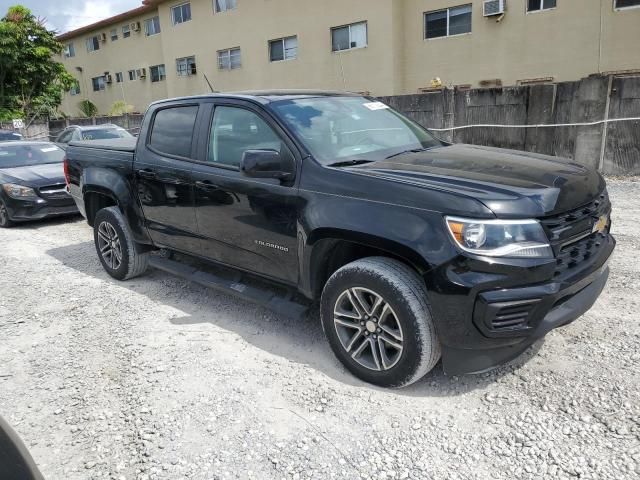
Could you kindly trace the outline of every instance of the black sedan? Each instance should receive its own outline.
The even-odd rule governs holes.
[[[14,142],[0,142],[0,227],[10,227],[16,222],[40,219],[52,216],[72,214],[78,211],[72,197],[67,193],[63,167],[64,150],[51,143],[44,142],[12,141]]]

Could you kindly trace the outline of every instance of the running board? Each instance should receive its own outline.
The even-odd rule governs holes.
[[[280,296],[270,290],[260,288],[203,271],[189,265],[155,255],[149,255],[149,265],[155,268],[215,290],[232,295],[264,307],[278,314],[287,316],[297,319],[303,319],[308,310],[308,306],[293,300],[288,296]]]

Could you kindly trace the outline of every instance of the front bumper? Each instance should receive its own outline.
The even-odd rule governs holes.
[[[78,209],[71,196],[65,199],[47,200],[41,198],[25,200],[12,198],[5,196],[3,200],[7,209],[10,220],[16,222],[41,219],[49,217],[74,214],[78,213]]]
[[[578,270],[558,276],[556,261],[516,260],[491,260],[461,256],[433,271],[426,277],[433,313],[442,347],[443,366],[446,374],[480,373],[491,369],[517,357],[551,330],[571,323],[590,309],[605,286],[609,273],[608,262],[615,245],[613,237],[607,234],[597,255],[591,258]]]

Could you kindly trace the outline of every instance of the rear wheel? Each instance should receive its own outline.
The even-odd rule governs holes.
[[[94,241],[99,258],[104,268],[110,276],[119,280],[126,280],[142,274],[146,271],[148,263],[148,253],[142,253],[138,252],[123,216],[118,207],[109,207],[99,210],[95,217],[94,224]]]
[[[422,279],[410,268],[399,261],[382,257],[370,257],[350,263],[334,273],[328,281],[323,291],[321,302],[321,315],[324,332],[337,358],[356,376],[367,382],[386,387],[399,387],[408,385],[420,379],[435,366],[440,357],[440,347],[427,300],[427,293]]]
[[[8,211],[4,203],[0,199],[0,228],[7,228],[11,227],[15,224],[10,220]]]

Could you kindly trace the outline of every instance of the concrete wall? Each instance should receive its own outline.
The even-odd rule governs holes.
[[[387,97],[381,99],[426,127],[437,129],[480,124],[529,125],[598,122],[606,118],[615,119],[640,117],[640,77],[592,76],[579,81],[548,85],[468,90],[446,89],[433,93]],[[529,128],[469,128],[436,133],[445,140],[460,143],[467,143],[530,151],[573,159],[581,164],[600,169],[604,174],[640,175],[640,120],[604,124],[602,125]]]
[[[640,7],[616,11],[613,0],[559,0],[555,9],[527,14],[524,0],[507,0],[507,14],[500,20],[482,17],[482,0],[238,0],[236,10],[214,14],[212,0],[191,0],[192,21],[172,26],[170,8],[180,2],[148,0],[145,13],[124,14],[94,26],[63,34],[64,43],[74,42],[76,57],[63,60],[69,71],[80,80],[82,95],[66,97],[61,110],[70,115],[77,115],[77,103],[85,97],[97,104],[101,114],[108,113],[113,102],[124,99],[138,111],[144,111],[151,101],[161,98],[209,92],[206,76],[219,91],[278,88],[345,89],[353,91],[367,91],[378,96],[416,93],[438,76],[446,86],[469,84],[475,87],[483,80],[500,79],[503,85],[515,85],[521,80],[550,77],[555,81],[572,81],[600,72],[640,69]],[[473,7],[471,34],[424,40],[424,12],[471,3]],[[368,47],[335,53],[331,52],[331,28],[359,21],[368,21]],[[268,40],[298,35],[298,58],[289,61],[269,62]],[[155,15],[159,16],[162,33],[147,38],[143,30],[127,39],[122,39],[121,26],[132,21],[142,21]],[[240,46],[243,67],[230,71],[218,70],[216,51]],[[97,52],[86,52],[85,39],[94,34],[108,33],[114,27],[119,29],[119,39],[113,43],[109,38]],[[113,83],[103,91],[91,91],[91,78],[105,73],[124,72],[123,84]],[[198,71],[195,76],[177,77],[175,59],[195,55]],[[156,83],[151,83],[149,66],[165,64],[167,79]],[[147,67],[147,79],[128,81],[127,70]],[[84,69],[81,75],[75,67]]]

